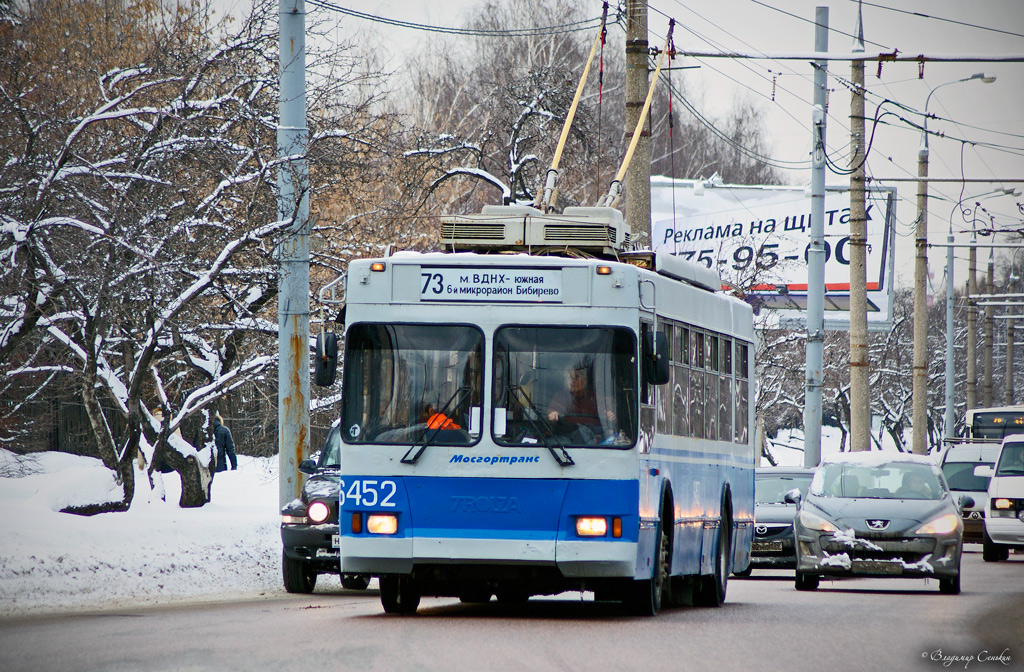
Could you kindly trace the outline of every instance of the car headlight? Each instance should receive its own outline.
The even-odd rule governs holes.
[[[836,532],[838,529],[834,524],[822,517],[807,511],[802,510],[799,514],[799,522],[801,526],[807,529],[825,532]]]
[[[943,535],[952,533],[962,524],[960,516],[952,513],[948,513],[930,521],[919,527],[914,534]]]
[[[291,524],[307,524],[309,519],[305,516],[300,516],[288,514],[282,514],[282,524],[290,525]]]
[[[330,516],[330,507],[325,503],[321,501],[314,501],[309,506],[307,513],[308,517],[313,523],[318,524],[325,522]]]

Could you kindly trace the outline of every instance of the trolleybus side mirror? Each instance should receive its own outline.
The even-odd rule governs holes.
[[[317,336],[316,345],[314,384],[323,387],[328,387],[334,383],[337,369],[338,347],[338,339],[337,334],[322,332]]]
[[[649,332],[644,333],[644,348],[643,357],[645,378],[649,384],[660,385],[668,383],[670,378],[670,373],[667,340],[664,332]]]

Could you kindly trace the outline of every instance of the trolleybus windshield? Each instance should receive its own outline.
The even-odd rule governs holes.
[[[496,443],[503,445],[543,445],[629,447],[635,443],[637,429],[636,338],[628,328],[508,326],[497,330],[494,337],[494,369],[492,399],[492,432]]]
[[[483,336],[478,328],[462,325],[361,324],[352,325],[348,332],[343,393],[342,432],[347,443],[468,445],[478,440],[481,419]]]

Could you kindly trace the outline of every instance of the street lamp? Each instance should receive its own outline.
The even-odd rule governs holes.
[[[954,84],[980,79],[983,83],[993,83],[997,77],[984,73],[977,73],[968,77],[944,83],[932,88],[926,99],[922,132],[922,141],[918,158],[918,185],[917,198],[918,212],[915,241],[916,251],[914,285],[914,343],[912,399],[913,453],[923,455],[928,453],[927,434],[927,322],[926,288],[927,268],[927,185],[929,152],[927,124],[928,118],[928,108],[932,95],[940,88]]]

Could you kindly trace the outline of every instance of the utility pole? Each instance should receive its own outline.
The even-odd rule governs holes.
[[[951,440],[954,436],[955,416],[954,383],[955,370],[954,363],[954,257],[952,222],[950,224],[947,240],[946,279],[945,299],[946,319],[945,367],[944,378],[944,439]]]
[[[850,403],[851,451],[866,451],[870,449],[870,403],[866,279],[866,247],[867,243],[865,189],[866,147],[864,141],[864,62],[860,60],[851,61],[853,90],[851,97],[851,123],[850,160],[854,168],[850,178],[850,336]],[[853,52],[864,53],[863,25],[859,2],[858,15]]]
[[[804,430],[805,436],[804,466],[814,467],[819,464],[821,455],[822,388],[823,370],[824,300],[824,201],[827,82],[826,60],[814,60],[812,127],[811,221],[811,240],[808,250],[808,287],[805,386]],[[828,52],[828,7],[817,7],[815,15],[815,52]]]
[[[921,455],[928,454],[927,403],[927,314],[926,293],[927,271],[927,180],[929,155],[927,131],[925,128],[918,158],[918,178],[917,203],[918,212],[915,241],[916,251],[914,281],[913,371],[912,384],[912,425],[913,429],[912,452]]]
[[[977,309],[975,298],[977,291],[977,278],[976,273],[977,253],[975,245],[977,241],[976,232],[972,232],[971,246],[969,250],[969,261],[967,295],[967,316],[968,320],[967,351],[966,411],[972,410],[977,407],[976,393],[977,373],[976,368],[977,356],[976,329]]]
[[[279,465],[279,501],[282,506],[300,495],[301,487],[297,466],[309,453],[309,409],[310,387],[309,362],[309,243],[307,139],[305,89],[304,0],[279,0],[279,54],[280,120],[277,132],[278,156],[284,158],[278,171],[278,215],[282,220],[293,219],[294,223],[276,251],[280,261],[278,304],[279,351],[278,408]]]
[[[648,8],[646,0],[627,0],[625,93],[625,144],[629,143],[636,128],[649,88]],[[625,219],[635,239],[645,235],[648,246],[652,246],[651,235],[650,175],[651,155],[649,123],[645,123],[625,176]]]
[[[1014,322],[1016,310],[1012,305],[1008,310],[1009,317],[1006,321],[1007,332],[1006,337],[1006,362],[1004,403],[1011,406],[1014,402],[1014,372],[1015,327]],[[1013,293],[1017,288],[1017,282],[1016,251],[1012,257],[1008,280],[1008,293]]]
[[[985,408],[993,407],[993,306],[989,304],[985,306],[984,339],[984,385],[983,390]],[[994,250],[990,249],[990,255],[987,270],[987,294],[994,294]]]

